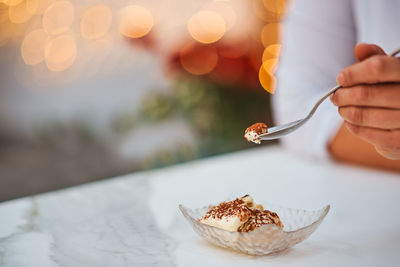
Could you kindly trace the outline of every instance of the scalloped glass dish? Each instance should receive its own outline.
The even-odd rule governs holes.
[[[319,226],[329,211],[330,206],[328,205],[321,209],[314,211],[310,211],[294,209],[273,205],[263,204],[264,208],[277,213],[285,227],[282,229],[274,225],[265,225],[251,232],[232,232],[200,223],[199,221],[210,208],[212,205],[192,210],[181,205],[179,207],[184,216],[189,222],[195,231],[206,240],[216,245],[253,255],[265,255],[281,251],[293,246],[301,242],[311,235]]]

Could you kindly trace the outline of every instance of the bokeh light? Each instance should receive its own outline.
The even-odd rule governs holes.
[[[259,86],[257,75],[264,78],[261,82],[264,86],[268,77],[274,73],[270,59],[275,59],[279,57],[281,47],[279,18],[285,11],[285,0],[220,1],[216,0],[211,1],[183,3],[179,1],[166,1],[161,4],[150,3],[121,5],[126,1],[121,1],[116,4],[102,4],[98,1],[44,0],[0,0],[0,46],[7,43],[16,42],[25,63],[35,68],[41,62],[45,61],[44,68],[53,72],[58,72],[67,69],[74,63],[73,70],[94,62],[100,66],[102,61],[109,56],[99,57],[101,53],[107,54],[117,44],[113,42],[121,40],[114,35],[118,32],[124,36],[137,39],[129,41],[131,45],[138,46],[162,56],[171,51],[175,51],[175,63],[182,69],[194,75],[201,75],[209,73],[207,77],[226,82],[233,82],[228,77],[244,77],[252,76],[253,84]],[[117,29],[112,28],[115,12],[118,12]],[[254,16],[256,7],[264,16],[261,20]],[[120,65],[123,58],[117,58],[116,66]],[[78,52],[83,55],[75,60]],[[152,50],[154,43],[159,46]],[[257,73],[263,67],[262,74]],[[263,48],[262,60],[260,56]]]
[[[41,16],[38,16],[34,15],[29,21],[28,23],[24,24],[14,24],[16,25],[20,25],[24,29],[23,32],[21,32],[22,37],[27,35],[28,34],[32,31],[39,29],[43,29],[42,24],[42,20]]]
[[[28,10],[33,14],[43,14],[47,8],[55,2],[55,0],[26,0],[26,5]]]
[[[263,53],[262,60],[264,62],[269,59],[274,58],[278,58],[280,54],[281,49],[281,45],[279,44],[271,44],[273,45],[269,45],[267,48],[266,47]]]
[[[266,9],[263,3],[263,0],[254,0],[252,1],[253,11],[259,19],[266,23],[279,22],[275,20],[271,21],[271,17],[270,14],[272,13],[267,10]]]
[[[188,23],[188,30],[191,36],[197,41],[201,43],[209,44],[217,41],[222,38],[225,33],[226,29],[226,24],[222,16],[217,13],[213,11],[200,11],[191,17]]]
[[[8,12],[8,6],[5,5],[0,2],[0,23],[2,23],[8,21],[9,17]]]
[[[218,62],[218,56],[217,49],[212,45],[201,44],[195,43],[190,43],[181,50],[180,55],[180,61],[183,68],[188,72],[195,75],[201,75],[206,74],[212,71],[216,66]]]
[[[1,2],[9,6],[14,6],[19,4],[24,0],[2,0],[2,1],[0,0],[0,4]]]
[[[279,58],[272,58],[267,60],[262,63],[262,67],[268,72],[272,74],[274,74],[276,70],[278,63]]]
[[[127,37],[132,38],[139,38],[144,36],[148,34],[151,30],[154,24],[154,20],[153,16],[147,8],[137,5],[130,5],[123,8],[120,12],[120,19],[119,30],[121,34]]]
[[[27,22],[32,16],[34,12],[32,12],[29,10],[28,9],[25,1],[23,1],[18,4],[10,6],[9,9],[9,20],[14,23],[18,23],[18,24]]]
[[[45,59],[46,65],[49,70],[56,72],[62,71],[68,69],[72,65],[75,60],[77,53],[77,48],[76,41],[74,35],[70,33],[66,33],[55,38],[47,42],[45,49]]]
[[[74,16],[74,6],[68,1],[56,1],[45,10],[42,21],[44,30],[49,34],[53,35],[60,34],[65,32],[69,29],[73,22]]]
[[[21,54],[23,59],[25,63],[29,65],[33,65],[38,64],[44,60],[45,49],[46,41],[48,40],[48,36],[46,32],[42,29],[38,29],[38,30],[33,31],[26,35],[22,43],[21,48]]]
[[[273,58],[265,61],[260,68],[259,73],[259,79],[262,86],[265,90],[272,94],[275,92],[276,84],[276,79],[274,75],[277,66],[278,60],[277,58]]]
[[[106,34],[109,30],[111,25],[112,19],[112,13],[109,7],[104,5],[96,5],[98,6],[93,6],[87,9],[83,14],[81,22],[81,32],[83,37],[87,39],[96,39],[100,38]]]
[[[262,44],[266,47],[272,44],[280,44],[281,42],[280,33],[281,27],[282,27],[280,23],[271,23],[264,26],[261,33],[261,38]]]
[[[288,0],[263,0],[263,3],[266,9],[272,12],[280,15],[284,13],[285,11],[286,1]]]
[[[263,88],[268,92],[272,94],[274,94],[276,86],[276,79],[273,74],[266,72],[264,68],[262,66],[259,71],[259,80]]]

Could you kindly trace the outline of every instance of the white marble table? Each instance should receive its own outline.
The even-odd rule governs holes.
[[[278,147],[267,147],[203,160],[168,168],[119,177],[59,191],[2,203],[0,205],[0,266],[30,266],[34,267],[63,266],[204,266],[400,266],[400,175],[337,165],[330,162],[319,162],[289,154]],[[178,204],[183,203],[190,207],[197,207],[222,200],[234,194],[239,196],[248,192],[261,202],[277,203],[290,207],[309,209],[316,209],[331,203],[332,209],[318,230],[306,241],[278,255],[258,257],[245,255],[216,247],[200,239],[192,230],[178,210]]]

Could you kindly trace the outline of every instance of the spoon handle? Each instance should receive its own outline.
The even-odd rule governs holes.
[[[341,85],[337,85],[331,89],[324,95],[318,100],[309,113],[306,118],[306,120],[313,116],[315,112],[321,103],[328,97],[342,87]]]
[[[393,56],[394,56],[398,54],[399,52],[400,54],[400,48],[396,50],[390,54],[388,55]]]

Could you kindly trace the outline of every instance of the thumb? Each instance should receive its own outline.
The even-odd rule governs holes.
[[[354,54],[357,61],[362,61],[367,58],[374,55],[386,55],[386,54],[382,48],[376,45],[372,44],[360,43],[361,44],[357,44],[354,49]]]

